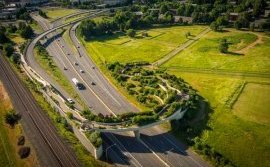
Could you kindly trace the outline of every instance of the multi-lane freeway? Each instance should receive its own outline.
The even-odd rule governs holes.
[[[90,107],[93,112],[99,113],[116,115],[125,112],[138,112],[139,110],[127,101],[103,75],[78,40],[76,36],[75,30],[79,23],[73,26],[70,31],[69,34],[76,49],[73,48],[67,44],[61,36],[55,37],[57,33],[55,32],[51,33],[48,37],[46,48],[58,66],[69,80],[72,85],[72,78],[76,78],[85,85],[86,89],[84,90],[79,90],[74,87],[87,105]],[[172,136],[158,127],[142,131],[142,136],[140,141],[134,138],[131,133],[117,134],[104,133],[104,141],[105,158],[109,157],[111,161],[117,165],[144,166],[208,166],[208,164],[195,154],[189,150]],[[39,67],[34,58],[33,51],[28,48],[27,59],[31,59],[30,66],[44,78],[49,81],[51,81],[51,79],[42,68]],[[53,27],[46,19],[36,15],[34,18],[42,27],[46,31]],[[90,84],[95,81],[95,85]],[[81,73],[82,69],[85,73]]]

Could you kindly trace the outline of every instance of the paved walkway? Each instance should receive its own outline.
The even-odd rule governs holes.
[[[190,39],[184,43],[184,44],[180,46],[175,49],[159,60],[151,64],[154,66],[159,66],[163,64],[172,58],[180,52],[188,47],[192,44],[199,40],[202,37],[206,34],[211,31],[209,28],[207,28],[205,29],[194,38],[192,39]]]

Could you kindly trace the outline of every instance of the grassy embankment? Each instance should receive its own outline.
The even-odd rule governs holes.
[[[132,96],[128,94],[124,88],[120,86],[110,74],[106,68],[104,64],[118,61],[122,63],[132,62],[137,61],[146,61],[153,62],[164,56],[174,49],[179,46],[187,40],[185,36],[185,32],[189,32],[194,36],[198,34],[207,27],[204,26],[172,26],[174,27],[158,28],[150,29],[145,31],[148,33],[149,37],[143,37],[142,34],[143,31],[138,31],[135,38],[131,38],[122,33],[118,33],[112,36],[107,36],[99,37],[90,41],[84,41],[81,37],[80,40],[85,47],[91,57],[114,86],[133,104],[142,110],[150,110],[146,107],[137,102],[137,100]]]
[[[49,20],[52,21],[61,17],[72,14],[78,11],[79,10],[74,9],[60,8],[43,8],[42,10],[45,12],[48,17]]]
[[[21,124],[16,124],[14,128],[8,127],[10,126],[5,123],[4,117],[6,113],[14,109],[13,108],[13,107],[10,100],[8,95],[3,86],[1,82],[0,83],[0,122],[1,120],[0,127],[0,164],[4,166],[13,166],[28,167],[37,166],[38,164],[37,158],[35,154],[35,152],[33,148],[31,148],[31,151],[30,156],[25,159],[20,159],[19,155],[17,153],[20,147],[16,144],[19,136],[24,135],[23,129]],[[25,145],[29,146],[30,145],[32,147],[27,138],[26,136],[26,141]]]
[[[256,45],[243,55],[227,54],[220,54],[217,48],[219,39],[226,37],[232,43],[228,51],[235,52],[254,42],[256,39],[253,34],[246,32],[229,32],[221,33],[211,32],[201,40],[166,63],[163,67],[167,67],[170,73],[180,76],[193,86],[204,98],[208,100],[210,107],[205,109],[204,111],[210,110],[214,111],[210,115],[209,119],[196,122],[190,122],[189,127],[195,132],[201,132],[200,136],[204,143],[209,145],[225,157],[229,159],[237,166],[266,166],[270,163],[268,155],[270,154],[270,142],[269,137],[270,133],[269,126],[269,86],[270,78],[231,76],[224,76],[214,73],[207,74],[180,72],[182,67],[188,67],[200,70],[201,68],[218,69],[224,69],[234,72],[241,72],[246,71],[260,73],[270,72],[269,55],[267,51],[269,48],[269,38],[262,37],[263,43]],[[177,134],[180,139],[184,139],[184,137],[191,136],[181,132]],[[207,121],[206,125],[203,124]]]
[[[269,99],[269,85],[264,83],[270,83],[270,78],[247,77],[235,76],[225,76],[219,75],[215,72],[207,74],[181,72],[182,67],[193,68],[196,70],[205,69],[224,69],[233,72],[241,72],[246,71],[260,73],[270,73],[269,54],[268,54],[270,43],[269,37],[263,37],[262,42],[252,47],[243,55],[236,53],[251,44],[257,40],[257,36],[250,32],[231,31],[221,33],[215,32],[211,32],[163,65],[171,73],[181,77],[198,90],[199,94],[208,101],[209,106],[205,105],[196,118],[188,123],[188,132],[175,133],[182,141],[189,137],[193,138],[198,135],[205,144],[209,145],[226,158],[230,159],[236,166],[267,166],[270,162],[267,156],[270,154],[269,125]],[[181,41],[181,36],[173,33],[181,33],[183,40],[185,32],[190,31],[193,35],[192,27],[187,27],[182,30],[183,27],[171,27],[174,32],[170,34],[167,27],[163,29],[168,33],[162,34],[163,30],[157,31],[157,29],[149,30],[150,38],[141,38],[139,34],[137,38],[131,39],[121,34],[114,35],[113,37],[102,37],[86,42],[81,39],[87,50],[95,61],[114,84],[117,85],[107,72],[103,62],[112,62],[117,61],[124,63],[135,61],[148,61],[152,62],[158,59],[181,43],[176,44],[174,41]],[[218,50],[219,41],[225,37],[230,43],[229,54],[221,54]],[[133,102],[133,98],[128,96],[126,92],[122,88],[117,86],[121,92]],[[249,82],[256,82],[255,86]],[[211,114],[207,115],[211,110]]]

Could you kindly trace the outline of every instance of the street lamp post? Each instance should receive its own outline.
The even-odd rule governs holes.
[[[111,145],[107,148],[106,147],[105,153],[106,157],[106,161],[108,161],[108,154],[107,156],[108,152],[108,148],[109,149],[117,144],[115,144],[115,143]]]

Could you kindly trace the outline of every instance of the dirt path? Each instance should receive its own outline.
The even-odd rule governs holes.
[[[260,34],[254,33],[251,33],[257,36],[256,42],[255,40],[254,42],[250,44],[238,51],[235,52],[239,54],[244,54],[248,52],[248,50],[252,48],[258,44],[262,44],[263,42],[262,38],[264,37]]]
[[[180,52],[188,47],[192,44],[199,40],[202,37],[206,34],[211,31],[209,28],[207,28],[205,29],[196,36],[195,38],[187,40],[186,42],[175,49],[169,53],[159,60],[153,63],[152,65],[155,66],[159,66],[163,64],[172,58]]]

